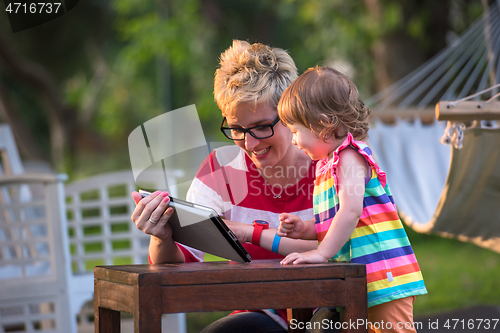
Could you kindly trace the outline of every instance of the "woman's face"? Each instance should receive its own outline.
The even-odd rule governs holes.
[[[259,170],[263,170],[267,167],[273,167],[278,165],[287,166],[290,161],[286,158],[283,160],[284,157],[288,157],[289,148],[292,147],[291,141],[292,135],[291,131],[279,121],[274,127],[274,135],[265,139],[258,139],[247,133],[244,140],[235,141],[236,144],[243,149]],[[277,116],[277,111],[271,107],[267,103],[257,104],[250,102],[245,102],[237,105],[234,110],[228,113],[226,117],[227,125],[229,127],[246,129],[255,126],[271,124]]]

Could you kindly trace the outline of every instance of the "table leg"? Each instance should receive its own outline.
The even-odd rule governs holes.
[[[95,333],[120,333],[120,312],[113,310],[96,306],[94,312]]]
[[[341,320],[344,322],[341,331],[342,333],[361,332],[367,333],[368,329],[366,324],[368,316],[367,299],[367,285],[366,278],[345,278],[346,296],[346,304],[345,309],[341,314]]]
[[[95,333],[120,333],[121,328],[120,317],[120,311],[114,310],[108,309],[110,308],[101,307],[101,295],[102,291],[99,285],[95,279],[94,284],[94,321]]]
[[[312,309],[308,308],[298,309],[289,309],[291,308],[287,309],[287,318],[289,325],[288,332],[291,333],[301,333],[305,332],[305,326],[304,328],[301,324],[302,329],[298,328],[298,323],[301,323],[305,324],[306,323],[310,321],[312,316]],[[292,324],[295,323],[295,325]]]
[[[155,286],[151,287],[140,287],[136,288],[137,305],[134,310],[134,333],[144,333],[161,332],[162,299],[161,287]]]

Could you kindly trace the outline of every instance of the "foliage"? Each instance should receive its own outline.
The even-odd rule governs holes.
[[[378,91],[375,69],[385,68],[387,59],[374,57],[374,49],[392,36],[399,35],[416,45],[415,60],[424,61],[444,46],[443,34],[433,32],[439,27],[459,33],[482,12],[480,2],[469,0],[451,1],[415,0],[402,2],[395,0],[344,1],[300,0],[240,0],[179,0],[163,1],[115,0],[108,2],[89,0],[80,3],[71,12],[52,22],[14,35],[4,32],[18,54],[47,70],[58,84],[70,121],[64,126],[69,126],[63,167],[55,165],[57,169],[67,172],[72,177],[105,168],[124,168],[123,163],[128,153],[126,145],[128,134],[140,124],[166,111],[192,104],[196,104],[208,141],[224,141],[218,132],[219,112],[212,96],[213,76],[220,53],[230,46],[232,39],[242,39],[251,42],[260,42],[288,50],[296,62],[299,72],[317,64],[338,66],[352,76],[365,98]],[[0,72],[0,82],[9,82],[8,87],[18,108],[24,116],[26,126],[39,137],[46,156],[50,156],[49,136],[53,136],[53,120],[44,110],[43,100],[5,70]],[[83,165],[84,161],[99,160],[99,155],[119,162],[108,161],[91,166]],[[399,56],[396,61],[403,63],[412,60]],[[0,30],[7,31],[5,21]],[[393,79],[406,74],[399,72]]]

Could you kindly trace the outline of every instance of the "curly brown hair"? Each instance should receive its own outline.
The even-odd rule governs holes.
[[[362,140],[366,138],[369,127],[369,121],[370,109],[364,104],[354,83],[344,74],[332,68],[317,66],[309,69],[301,75],[285,90],[278,105],[278,113],[282,122],[286,124],[300,124],[308,128],[320,138],[326,139],[332,136],[337,137],[337,130],[343,126],[351,133],[356,140]]]

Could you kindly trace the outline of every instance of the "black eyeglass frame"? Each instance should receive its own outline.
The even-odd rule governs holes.
[[[245,128],[239,128],[225,127],[223,126],[225,121],[226,121],[226,117],[223,118],[222,123],[220,127],[221,132],[229,139],[235,141],[241,141],[245,140],[246,136],[247,132],[248,133],[253,137],[257,139],[264,139],[272,137],[274,134],[274,127],[280,120],[279,116],[277,116],[273,121],[272,123],[252,127],[244,129]],[[269,127],[271,130],[272,134],[268,136],[264,137],[258,137],[251,131],[258,128],[262,128],[264,127]],[[243,132],[243,138],[241,139],[235,139],[230,137],[226,134],[225,130],[237,130],[241,132]]]

